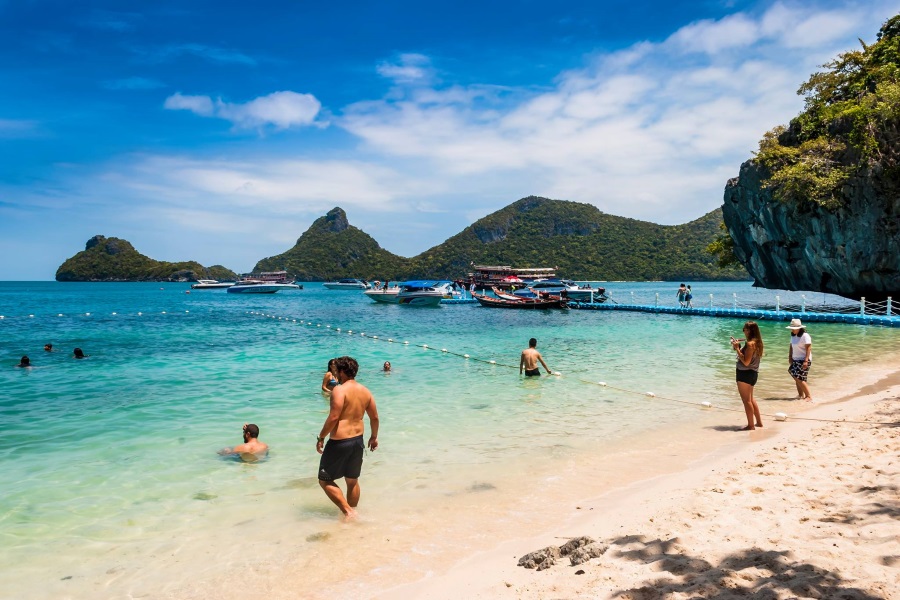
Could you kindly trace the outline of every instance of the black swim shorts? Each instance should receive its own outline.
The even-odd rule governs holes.
[[[758,380],[758,371],[752,370],[746,370],[736,369],[736,382],[746,383],[752,386],[755,386]]]
[[[338,440],[329,439],[324,448],[320,461],[318,479],[324,481],[333,481],[344,477],[356,479],[360,476],[365,446],[362,435],[356,437]]]
[[[525,376],[540,376],[540,369],[536,368],[534,369],[526,369],[524,372]]]

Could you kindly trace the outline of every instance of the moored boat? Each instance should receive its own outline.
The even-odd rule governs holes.
[[[216,280],[206,279],[198,279],[197,282],[191,285],[191,289],[215,289],[228,288],[234,285],[234,282],[220,282]]]
[[[534,281],[556,277],[555,268],[531,268],[515,269],[510,266],[489,266],[473,265],[473,272],[468,273],[467,282],[469,286],[474,285],[475,290],[488,290],[495,286],[502,289],[521,288]]]
[[[475,293],[473,295],[482,307],[497,308],[524,309],[538,309],[567,308],[566,301],[558,296],[547,296],[535,298],[521,298],[511,299],[505,293],[503,298],[499,298]]]
[[[347,290],[368,289],[371,287],[368,283],[358,279],[349,278],[345,278],[337,281],[327,282],[322,283],[324,288],[331,290]]]
[[[284,283],[270,282],[261,280],[249,279],[243,279],[227,289],[227,293],[272,294],[284,289],[300,289],[300,286],[292,283]]]
[[[367,290],[363,293],[376,302],[415,306],[437,306],[443,298],[452,297],[447,287],[448,283],[433,281],[410,281],[401,283],[396,287]]]

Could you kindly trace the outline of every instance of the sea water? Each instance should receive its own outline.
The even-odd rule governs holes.
[[[318,283],[272,295],[227,294],[224,290],[190,290],[188,283],[0,283],[0,415],[6,447],[0,455],[0,588],[4,597],[232,597],[236,580],[265,582],[273,597],[312,596],[325,585],[347,579],[321,567],[345,560],[359,561],[370,577],[387,572],[427,575],[431,556],[454,556],[452,547],[478,547],[489,537],[538,523],[542,514],[532,506],[583,482],[585,472],[616,470],[600,458],[607,452],[639,452],[641,441],[661,430],[687,426],[710,436],[722,433],[703,424],[745,421],[734,383],[734,355],[727,340],[740,335],[743,320],[613,311],[503,311],[472,305],[413,307],[374,303],[358,291],[327,291]],[[366,453],[360,523],[344,525],[318,486],[315,439],[328,412],[328,400],[319,389],[329,358],[350,354],[361,364],[357,379],[374,392],[382,422],[378,451]],[[840,324],[814,324],[812,390],[817,373],[898,347],[896,330]],[[767,348],[756,392],[764,413],[797,411],[786,360],[789,335],[783,322],[759,322]],[[217,455],[217,450],[241,442],[241,426],[255,422],[272,451],[266,460],[250,464]],[[694,283],[694,304],[710,295],[773,304],[775,291],[754,289],[748,283]],[[614,297],[675,304],[676,283],[605,283]],[[556,377],[519,378],[519,355],[532,336]],[[701,402],[736,411],[716,414],[698,409]],[[841,303],[840,299],[807,293],[810,302]],[[799,296],[780,291],[782,302],[802,303]],[[90,356],[80,361],[71,356],[76,346]],[[33,368],[14,367],[27,353]],[[380,371],[384,360],[393,363],[391,374]]]

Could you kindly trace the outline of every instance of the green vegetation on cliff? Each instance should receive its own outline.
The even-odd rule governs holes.
[[[56,275],[56,281],[188,281],[204,278],[228,280],[236,279],[236,273],[220,265],[207,268],[194,261],[173,263],[154,260],[139,253],[128,241],[117,238],[106,238],[98,234],[88,241],[84,250],[65,261],[58,269]]]
[[[397,279],[398,274],[408,272],[408,260],[382,249],[374,239],[356,227],[350,226],[343,209],[335,208],[319,219],[298,239],[294,247],[282,254],[260,260],[254,268],[254,272],[286,270],[292,278],[304,281],[328,280],[347,277],[386,278]]]
[[[471,264],[503,264],[515,267],[557,267],[560,275],[581,280],[713,279],[747,279],[747,274],[740,266],[720,267],[704,248],[716,239],[722,217],[719,209],[685,225],[667,226],[604,214],[592,205],[529,196],[483,218],[443,243],[409,259],[395,255],[383,249],[367,234],[349,225],[343,210],[336,208],[318,220],[298,240],[294,248],[280,255],[259,261],[254,271],[285,269],[292,276],[302,280],[325,280],[343,277],[361,277],[370,279],[457,278],[471,271]]]
[[[826,71],[815,73],[797,92],[805,97],[805,110],[792,120],[789,127],[778,127],[767,133],[761,141],[756,161],[768,169],[771,174],[766,183],[777,200],[796,203],[813,202],[833,211],[847,203],[842,193],[849,178],[876,173],[889,192],[896,193],[900,185],[900,14],[888,20],[879,31],[876,42],[869,46],[862,43],[862,49],[844,53],[825,65]]]

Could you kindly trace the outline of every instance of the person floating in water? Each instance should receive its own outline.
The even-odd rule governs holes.
[[[48,343],[44,345],[44,351],[51,352],[53,351],[53,347],[51,343]]]
[[[328,497],[341,511],[347,520],[355,518],[361,490],[358,481],[361,471],[365,446],[364,441],[364,415],[368,415],[371,429],[367,447],[374,452],[378,446],[379,420],[375,399],[367,388],[354,380],[358,370],[358,362],[349,356],[336,359],[337,376],[340,383],[332,392],[329,413],[316,440],[316,450],[321,456],[318,473],[319,484]],[[346,481],[346,498],[335,481],[342,478]],[[326,436],[330,437],[326,445]]]
[[[390,372],[392,369],[391,363],[389,361],[385,361],[383,365],[383,371],[386,372]]]
[[[335,359],[331,359],[328,363],[326,373],[324,374],[321,388],[323,393],[330,394],[334,388],[339,384],[337,377],[337,372],[335,364]]]
[[[88,357],[89,355],[84,354],[84,353],[81,348],[75,348],[73,352],[74,356],[74,358],[78,359],[82,359]]]
[[[22,356],[19,364],[15,366],[21,368],[31,368],[31,365],[30,360],[28,356]]]
[[[244,443],[230,448],[225,448],[219,451],[220,455],[224,456],[239,455],[241,459],[247,462],[253,462],[266,457],[269,449],[268,445],[258,440],[259,432],[259,427],[254,424],[248,424],[244,423],[242,432]]]
[[[546,364],[541,355],[536,349],[537,341],[534,337],[529,340],[529,347],[522,351],[520,361],[520,376],[524,372],[525,376],[540,376],[540,370],[537,365],[538,361],[544,368],[549,376],[552,372]]]

